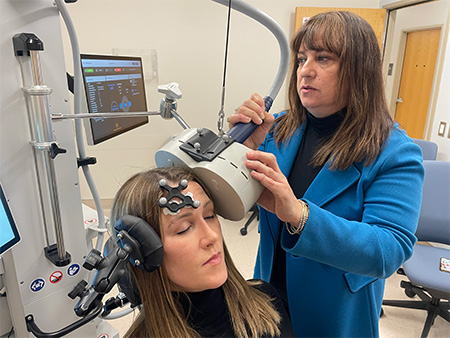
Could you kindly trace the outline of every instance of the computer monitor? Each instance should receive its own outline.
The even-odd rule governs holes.
[[[88,109],[89,113],[102,113],[147,112],[147,107],[142,65],[142,61],[141,57],[105,55],[97,55],[81,54],[81,64]],[[85,126],[88,144],[93,145],[97,144],[147,123],[148,123],[148,116],[143,117],[107,118],[99,118],[85,119]]]
[[[20,236],[13,217],[5,194],[2,186],[0,182],[0,196],[1,200],[0,213],[0,256],[7,250],[20,241]]]

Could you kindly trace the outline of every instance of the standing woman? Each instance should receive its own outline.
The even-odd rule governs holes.
[[[375,337],[379,335],[378,321],[381,309],[385,279],[391,275],[411,256],[420,208],[423,177],[424,173],[420,148],[392,120],[385,101],[380,50],[373,30],[365,20],[352,13],[342,11],[319,14],[309,19],[298,31],[292,43],[292,71],[289,84],[289,110],[273,116],[264,112],[264,100],[256,93],[242,105],[229,119],[230,124],[253,122],[260,125],[244,144],[254,150],[248,152],[246,166],[252,170],[252,176],[266,187],[258,201],[261,207],[260,220],[260,240],[254,277],[269,281],[278,290],[290,312],[292,323],[297,337]]]

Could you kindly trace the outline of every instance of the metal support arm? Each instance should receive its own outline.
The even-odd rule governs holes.
[[[38,338],[55,338],[62,337],[70,333],[93,320],[100,314],[103,308],[103,304],[99,304],[96,309],[92,313],[85,317],[59,330],[51,332],[44,332],[39,328],[35,322],[32,314],[26,316],[27,330],[32,333]]]

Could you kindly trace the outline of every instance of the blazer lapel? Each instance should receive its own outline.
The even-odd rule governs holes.
[[[339,170],[330,170],[328,162],[321,170],[309,187],[303,197],[320,206],[322,206],[340,194],[353,184],[360,178],[361,174],[360,170],[354,165],[343,171]],[[282,143],[278,149],[272,136],[268,139],[264,151],[271,152],[276,156],[278,165],[283,174],[288,177],[290,173],[304,133],[305,127],[304,123],[300,128],[298,128],[290,140],[287,144]]]
[[[288,143],[282,143],[279,148],[276,145],[274,138],[272,137],[268,139],[264,151],[272,153],[276,156],[277,162],[280,169],[285,176],[288,177],[300,145],[304,133],[305,127],[305,123],[301,127],[296,130],[294,134],[291,138]]]
[[[305,198],[313,202],[319,206],[322,206],[340,194],[353,184],[360,178],[361,174],[357,167],[353,164],[347,169],[343,171],[339,170],[329,170],[329,164],[327,163],[320,171],[307,190],[304,195]]]
[[[303,125],[296,130],[288,143],[282,143],[278,149],[272,133],[266,140],[266,141],[260,150],[274,154],[276,156],[278,167],[287,178],[291,169],[303,135],[304,133],[305,125]],[[272,237],[274,248],[277,246],[277,242],[281,229],[281,222],[275,214],[267,212],[268,213],[264,213],[269,219],[266,221],[271,229]]]

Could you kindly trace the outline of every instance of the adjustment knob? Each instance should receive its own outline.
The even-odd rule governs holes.
[[[179,84],[175,82],[174,82],[167,84],[158,86],[158,92],[165,94],[167,98],[173,101],[182,97],[182,93],[179,88]]]
[[[84,280],[81,280],[68,295],[71,299],[75,299],[77,297],[82,295],[88,283]]]
[[[89,253],[85,259],[83,263],[83,267],[90,271],[91,270],[98,267],[99,264],[103,258],[102,258],[101,254],[98,250],[94,249],[92,249]]]

